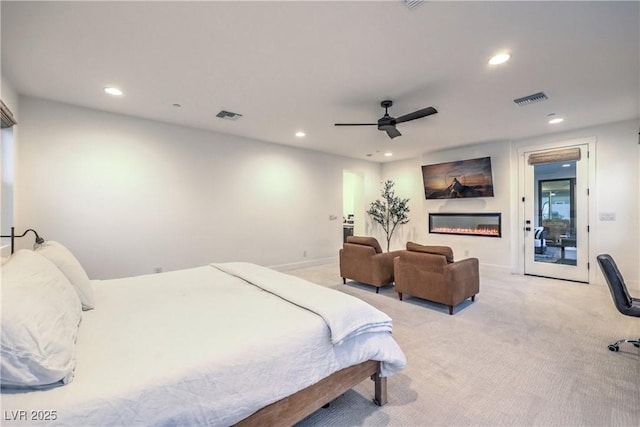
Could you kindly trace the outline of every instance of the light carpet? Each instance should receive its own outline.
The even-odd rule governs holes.
[[[474,302],[464,301],[450,317],[446,306],[410,297],[399,301],[393,286],[383,287],[377,295],[374,288],[350,280],[343,286],[337,263],[286,272],[358,297],[387,313],[394,321],[394,337],[407,356],[408,364],[404,370],[388,379],[388,402],[383,408],[373,405],[373,381],[367,380],[300,422],[298,426],[616,426],[640,426],[640,349],[623,343],[618,353],[609,352],[606,345],[620,338],[640,338],[640,319],[624,316],[616,310],[606,285],[584,284],[481,270],[480,292]]]

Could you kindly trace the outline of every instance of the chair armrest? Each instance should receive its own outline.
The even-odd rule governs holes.
[[[340,253],[340,273],[342,278],[348,278],[376,286],[382,286],[394,281],[393,259],[398,256],[398,252],[376,253],[374,247],[355,244],[345,243]]]
[[[393,270],[394,259],[400,255],[400,253],[405,251],[400,250],[398,251],[393,251],[374,255],[373,262],[381,268],[385,269],[385,270],[389,269]]]
[[[356,279],[360,278],[362,274],[367,275],[367,271],[371,269],[372,260],[375,254],[375,248],[368,246],[355,244],[345,243],[343,247],[339,252],[340,272],[341,276]]]
[[[469,258],[461,260],[446,265],[445,269],[448,273],[448,274],[452,275],[452,279],[459,278],[463,278],[471,276],[474,277],[478,277],[479,267],[479,260],[476,258]]]
[[[377,254],[374,256],[381,258],[387,259],[391,259],[393,262],[393,259],[397,257],[403,252],[406,252],[403,250],[396,250],[398,251],[394,251]]]
[[[465,294],[473,295],[479,292],[479,262],[477,258],[468,258],[446,265],[444,270],[446,283],[456,283],[454,284],[462,285],[465,290]]]

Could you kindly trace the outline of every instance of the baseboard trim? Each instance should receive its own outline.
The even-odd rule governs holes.
[[[337,263],[339,260],[337,256],[333,257],[323,258],[291,263],[282,264],[267,266],[270,268],[279,271],[287,271],[302,268],[317,266],[333,263]],[[487,271],[505,273],[511,273],[511,268],[508,266],[481,263],[479,266],[482,270]]]
[[[288,271],[297,269],[310,267],[328,264],[338,262],[338,258],[336,255],[335,257],[323,258],[291,263],[283,264],[269,266],[267,267],[278,271]]]
[[[268,266],[268,268],[283,272],[297,269],[336,263],[339,261],[338,255],[334,257],[323,258],[283,264]],[[513,272],[510,266],[492,264],[480,263],[479,268],[480,266],[481,271],[509,274],[524,275],[521,273]],[[640,282],[636,280],[627,280],[626,283],[632,294],[640,294]],[[602,284],[607,284],[603,280]]]
[[[479,266],[481,270],[489,272],[507,273],[508,274],[512,272],[510,266],[498,265],[492,264],[480,263]]]
[[[632,296],[640,295],[640,282],[639,282],[635,280],[625,280],[626,284],[629,289]],[[603,282],[606,286],[606,283],[603,279]]]

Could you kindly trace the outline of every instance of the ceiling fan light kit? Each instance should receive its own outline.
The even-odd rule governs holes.
[[[390,100],[385,100],[381,102],[381,107],[385,109],[385,114],[375,123],[335,123],[335,126],[377,126],[378,130],[385,131],[391,139],[402,135],[396,128],[396,124],[410,121],[428,116],[437,113],[436,109],[432,107],[429,107],[406,114],[397,118],[392,117],[388,114],[388,110],[394,103]]]

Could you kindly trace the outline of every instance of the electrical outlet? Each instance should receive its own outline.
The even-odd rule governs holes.
[[[161,267],[155,267],[154,269],[154,273],[161,273],[163,270],[163,268]]]
[[[303,251],[303,257],[306,258],[307,256],[307,251],[305,251],[307,250]]]

